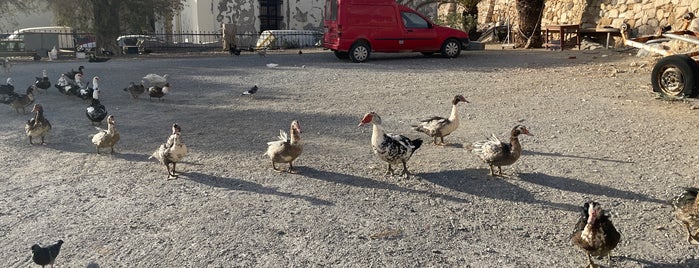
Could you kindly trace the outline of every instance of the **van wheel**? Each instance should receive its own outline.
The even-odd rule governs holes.
[[[455,39],[447,39],[443,44],[441,50],[441,51],[442,56],[449,58],[454,58],[459,56],[461,51],[461,46],[459,42]]]
[[[348,59],[349,57],[349,53],[347,52],[338,51],[334,51],[335,56],[339,59]]]
[[[681,54],[679,55],[673,55],[662,58],[655,64],[651,73],[651,80],[653,91],[672,96],[681,96],[685,95],[691,97],[697,94],[696,90],[699,89],[696,79],[699,74],[699,66],[693,59],[686,55]]]
[[[370,53],[370,49],[368,44],[364,42],[357,42],[350,48],[349,53],[349,57],[353,62],[358,63],[366,61],[369,57]]]

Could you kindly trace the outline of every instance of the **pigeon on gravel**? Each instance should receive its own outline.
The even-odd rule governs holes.
[[[258,86],[256,85],[255,85],[254,86],[247,90],[242,93],[241,95],[251,95],[255,94],[258,90]]]
[[[42,268],[47,265],[50,265],[50,267],[53,267],[55,260],[59,253],[64,240],[58,240],[57,243],[46,247],[42,247],[36,244],[31,247],[33,254],[32,258],[33,262],[37,264],[42,266]]]

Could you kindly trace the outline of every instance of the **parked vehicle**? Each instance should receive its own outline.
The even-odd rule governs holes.
[[[653,36],[647,36],[630,39],[627,35],[630,28],[628,24],[622,24],[622,36],[625,45],[647,50],[664,56],[654,66],[651,73],[651,82],[653,91],[662,94],[677,97],[695,97],[699,95],[699,60],[695,59],[699,53],[699,51],[692,51],[681,54],[674,54],[670,51],[651,45],[652,43],[665,42],[671,40],[676,40],[689,43],[695,45],[699,45],[699,32],[688,31],[688,27],[695,18],[694,14],[691,12],[683,16],[684,22],[678,31],[665,31]]]
[[[49,26],[45,27],[36,27],[19,29],[15,31],[7,37],[7,40],[14,41],[25,41],[25,49],[40,50],[49,50],[54,46],[59,49],[74,49],[75,47],[72,29],[66,26]]]
[[[414,10],[399,4],[394,0],[326,0],[325,9],[323,47],[332,50],[338,58],[344,59],[348,58],[354,62],[363,62],[367,60],[372,52],[419,52],[425,55],[440,53],[445,57],[450,58],[458,57],[469,41],[468,33],[459,30],[441,26],[431,22],[428,18]]]

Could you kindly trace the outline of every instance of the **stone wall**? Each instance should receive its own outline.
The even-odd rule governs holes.
[[[619,28],[622,23],[627,22],[631,27],[631,36],[651,35],[661,27],[670,25],[677,30],[682,24],[682,16],[691,11],[699,15],[699,0],[571,0],[547,0],[543,11],[541,25],[558,24],[580,24],[582,28],[600,28],[606,26]],[[514,0],[482,0],[479,4],[479,24],[484,25],[504,23],[509,17],[515,30],[518,19]],[[694,26],[699,25],[699,20],[695,20]]]

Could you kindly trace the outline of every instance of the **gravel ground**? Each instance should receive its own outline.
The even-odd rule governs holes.
[[[654,98],[648,81],[653,60],[633,56],[633,51],[576,51],[512,50],[490,45],[486,51],[466,51],[457,59],[426,58],[418,54],[374,54],[368,63],[356,64],[337,60],[329,51],[317,50],[270,52],[265,58],[251,53],[232,58],[226,54],[186,55],[179,57],[150,56],[117,58],[105,63],[68,60],[15,63],[10,72],[21,92],[46,68],[53,82],[61,73],[84,64],[87,78],[100,75],[101,101],[115,117],[121,137],[114,155],[97,155],[89,137],[96,132],[84,115],[86,102],[59,94],[54,87],[37,97],[53,127],[45,146],[30,146],[22,128],[31,114],[17,115],[10,106],[0,109],[0,161],[5,164],[0,181],[0,262],[1,267],[34,267],[29,246],[65,240],[56,267],[463,267],[580,267],[587,263],[582,252],[572,246],[569,238],[583,202],[594,199],[603,205],[622,234],[622,241],[613,253],[613,267],[699,267],[697,248],[686,243],[682,228],[673,221],[667,200],[681,191],[681,187],[697,185],[699,124],[695,101],[667,101]],[[381,115],[387,130],[427,141],[407,164],[415,175],[409,179],[383,176],[385,165],[372,154],[370,145],[371,127],[356,127],[363,114],[372,111]],[[512,166],[503,167],[507,178],[491,178],[485,165],[469,152],[470,144],[493,133],[504,139],[515,124],[525,124],[535,136],[522,137],[524,156]],[[275,140],[279,129],[287,130],[292,119],[300,121],[305,149],[295,164],[299,174],[275,173],[263,155],[268,141]],[[457,131],[445,139],[449,147],[431,146],[430,138],[409,128],[420,119],[431,115],[448,116],[453,95],[462,94],[471,102],[458,106],[463,122]],[[180,178],[168,181],[164,167],[148,156],[166,139],[174,122],[180,123],[189,153],[179,166]],[[121,89],[149,73],[169,74],[173,91],[162,100],[133,99]],[[239,94],[254,84],[261,88],[252,99]]]

